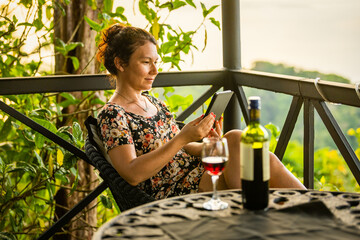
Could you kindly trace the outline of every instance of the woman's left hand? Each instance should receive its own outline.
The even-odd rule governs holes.
[[[215,130],[213,127],[209,133],[209,137],[217,137],[221,138],[222,136],[223,119],[223,117],[222,115],[218,121],[215,121],[214,126],[215,124]]]

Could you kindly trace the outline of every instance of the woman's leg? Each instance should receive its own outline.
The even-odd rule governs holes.
[[[223,136],[227,139],[229,151],[229,158],[224,171],[222,175],[220,175],[217,186],[218,190],[228,189],[232,189],[241,188],[240,169],[240,147],[239,142],[241,134],[241,131],[237,130],[231,130]],[[211,177],[205,172],[203,175],[199,185],[199,191],[212,191],[212,186]]]
[[[228,142],[229,152],[229,159],[224,171],[222,175],[220,176],[218,184],[218,189],[228,189],[241,188],[240,167],[240,146],[241,130],[231,130],[224,135]],[[281,162],[273,153],[270,153],[270,179],[269,184],[271,188],[289,188],[306,189],[303,185]],[[207,173],[204,173],[199,186],[200,191],[212,191],[212,185],[210,177]]]
[[[277,157],[274,153],[270,153],[270,179],[269,184],[270,188],[287,188],[302,189],[306,189],[302,183],[287,169]]]

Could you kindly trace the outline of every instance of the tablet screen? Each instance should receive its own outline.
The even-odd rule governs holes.
[[[215,93],[213,96],[205,114],[205,116],[206,116],[212,112],[216,115],[216,119],[214,120],[219,120],[220,116],[222,115],[226,108],[233,94],[233,92],[229,90],[228,91],[224,91]]]

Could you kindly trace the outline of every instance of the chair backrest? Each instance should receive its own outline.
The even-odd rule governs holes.
[[[113,195],[115,200],[119,207],[121,211],[122,211],[156,200],[146,193],[135,186],[131,185],[123,179],[113,167],[104,147],[100,138],[98,134],[97,127],[97,121],[94,117],[90,116],[85,121],[86,127],[88,131],[88,136],[85,142],[85,152],[88,157],[93,163],[95,167],[99,172],[101,177],[108,185]]]

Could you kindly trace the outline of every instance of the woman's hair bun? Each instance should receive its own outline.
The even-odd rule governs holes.
[[[103,30],[102,30],[98,47],[98,53],[97,51],[96,57],[99,62],[104,64],[105,59],[104,58],[105,53],[108,47],[109,43],[113,38],[114,40],[115,35],[121,32],[125,27],[124,25],[119,23],[116,23],[114,24]]]

